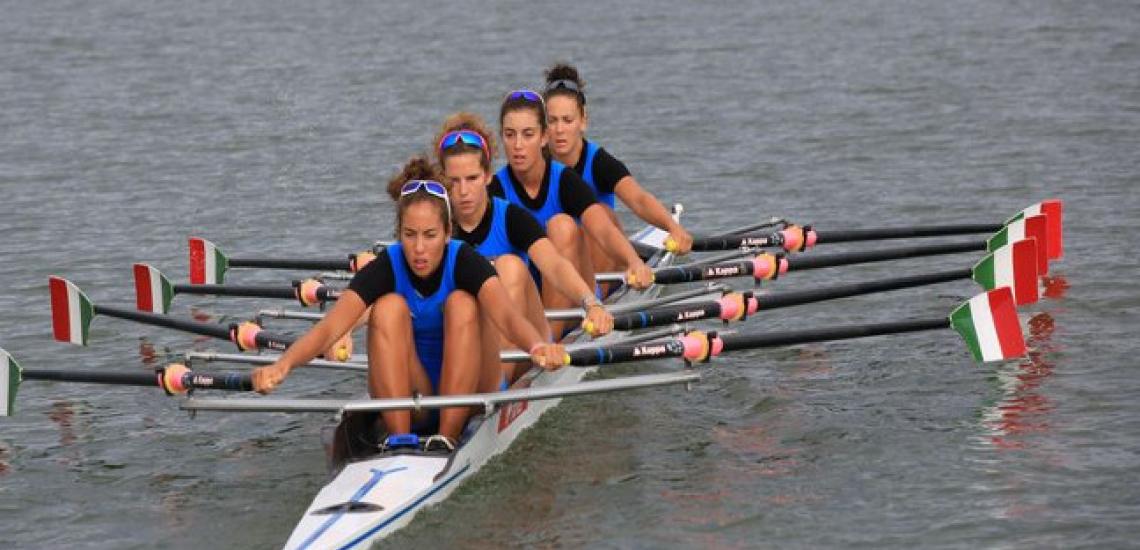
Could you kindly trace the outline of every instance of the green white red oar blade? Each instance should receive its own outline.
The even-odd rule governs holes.
[[[14,406],[17,389],[21,381],[21,369],[17,362],[4,350],[0,347],[0,417],[11,416],[14,410]]]
[[[173,286],[169,280],[157,269],[145,263],[135,263],[133,268],[136,296],[136,306],[139,311],[164,314],[169,313],[170,305],[174,295]]]
[[[1026,347],[1015,307],[1013,293],[1009,287],[1001,287],[976,296],[953,311],[950,316],[951,325],[965,340],[975,360],[979,362],[1005,361],[1025,355]]]
[[[1001,247],[981,260],[973,267],[972,278],[987,290],[993,290],[1004,286],[1011,288],[1018,306],[1036,303],[1039,299],[1038,273],[1037,269],[1039,252],[1035,239],[1025,239]]]
[[[987,242],[987,251],[992,252],[1003,246],[1022,240],[1031,238],[1036,240],[1037,248],[1037,270],[1039,277],[1048,274],[1048,220],[1045,215],[1037,215],[1013,220],[1002,229],[993,235]]]
[[[1038,215],[1045,215],[1047,219],[1047,228],[1048,238],[1046,254],[1050,260],[1060,259],[1063,255],[1063,202],[1059,199],[1050,199],[1028,207],[1011,218],[1006,223]]]
[[[87,346],[89,326],[95,315],[94,308],[91,302],[84,293],[79,290],[77,286],[63,278],[53,276],[49,278],[49,289],[51,301],[53,336],[58,341]]]
[[[218,250],[215,244],[207,240],[196,237],[189,237],[190,283],[195,284],[222,284],[228,267],[228,258]]]

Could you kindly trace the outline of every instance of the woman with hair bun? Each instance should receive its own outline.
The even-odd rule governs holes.
[[[408,162],[401,173],[388,182],[388,191],[397,204],[396,242],[382,250],[373,261],[357,273],[327,315],[285,351],[276,363],[253,371],[254,388],[261,393],[271,392],[296,366],[306,363],[351,329],[369,307],[368,362],[368,390],[373,399],[427,395],[453,395],[495,391],[499,383],[499,369],[481,364],[479,349],[481,342],[479,318],[485,314],[510,341],[529,352],[534,364],[554,370],[562,365],[566,354],[562,345],[552,344],[512,307],[507,293],[490,263],[464,242],[452,239],[451,209],[447,194],[432,165],[422,156]],[[424,450],[452,452],[471,411],[468,407],[441,409],[437,434],[425,440]],[[418,438],[411,437],[412,413],[406,410],[381,412],[388,436],[384,448],[418,445]]]
[[[583,281],[571,263],[562,256],[547,237],[542,225],[526,210],[501,198],[489,196],[487,188],[493,177],[492,159],[495,155],[493,135],[479,115],[462,112],[448,116],[435,139],[435,150],[454,209],[454,238],[466,242],[492,262],[516,309],[523,312],[534,327],[543,335],[560,334],[564,323],[548,323],[538,289],[529,269],[531,265],[552,285],[565,295],[573,296],[586,305],[584,324],[595,334],[604,334],[612,328],[614,317],[595,299],[593,286]],[[492,324],[483,322],[484,361],[499,363],[498,349],[506,346]],[[504,380],[511,383],[519,374],[512,363],[502,363]]]
[[[549,153],[556,161],[573,168],[594,191],[602,203],[613,209],[618,198],[640,219],[669,233],[678,246],[679,254],[689,253],[693,238],[669,213],[658,200],[637,182],[623,163],[597,144],[586,139],[585,134],[589,121],[584,91],[585,83],[574,66],[559,62],[546,71],[544,98],[546,103],[547,119],[550,130]],[[615,263],[612,256],[605,253],[605,248],[592,239],[589,243],[591,255],[595,268],[601,271],[613,270]]]
[[[507,93],[500,108],[500,133],[508,163],[496,173],[488,188],[491,193],[527,210],[540,222],[559,253],[571,263],[584,281],[593,283],[595,272],[586,239],[594,241],[626,271],[626,282],[633,288],[646,288],[653,283],[653,273],[635,251],[628,239],[614,222],[612,216],[577,173],[555,160],[546,158],[545,149],[549,137],[544,99],[537,92],[523,89]],[[566,296],[552,285],[541,284],[543,302],[547,307],[558,308],[579,305],[585,308],[592,306],[597,297]]]

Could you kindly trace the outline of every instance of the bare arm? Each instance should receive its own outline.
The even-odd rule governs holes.
[[[354,291],[348,290],[343,293],[323,319],[316,324],[285,351],[274,364],[254,370],[252,374],[255,391],[266,393],[280,384],[293,368],[308,362],[328,348],[351,329],[366,309],[364,302]]]
[[[480,288],[477,298],[481,309],[485,311],[495,325],[510,341],[521,349],[529,350],[537,344],[546,343],[541,335],[511,303],[506,290],[497,276],[487,279]]]
[[[608,254],[620,260],[627,269],[631,269],[636,266],[644,264],[626,237],[611,220],[606,206],[596,203],[586,209],[582,214],[581,219],[584,229],[603,246]]]
[[[575,303],[582,304],[584,308],[584,319],[583,326],[588,333],[595,336],[608,333],[613,328],[613,316],[596,300],[593,286],[586,283],[569,260],[562,256],[546,237],[534,242],[527,252],[545,278],[555,285],[563,294],[574,299]]]
[[[620,179],[614,187],[615,194],[626,204],[635,215],[650,224],[668,232],[681,247],[679,251],[685,254],[691,249],[692,236],[681,226],[658,200],[641,186],[630,174]]]

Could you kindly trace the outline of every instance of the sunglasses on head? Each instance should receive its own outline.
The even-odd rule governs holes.
[[[449,217],[451,212],[449,199],[446,188],[440,183],[432,180],[411,180],[404,184],[401,189],[400,195],[401,197],[413,194],[422,189],[430,195],[443,199],[447,209]]]
[[[483,151],[488,161],[490,160],[490,151],[482,135],[477,132],[469,130],[458,130],[447,133],[443,136],[439,143],[438,150],[441,152],[456,146],[460,143],[477,148]]]
[[[521,89],[510,92],[506,95],[508,100],[522,99],[526,101],[538,103],[542,104],[544,107],[544,101],[541,95],[536,92],[526,89]]]

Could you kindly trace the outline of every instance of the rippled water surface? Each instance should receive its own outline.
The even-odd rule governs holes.
[[[66,274],[99,304],[131,306],[130,264],[145,260],[184,281],[187,235],[205,235],[236,255],[333,257],[391,235],[392,215],[379,186],[408,156],[426,147],[443,115],[466,108],[493,118],[505,90],[538,85],[542,69],[559,58],[579,64],[589,84],[590,134],[627,163],[639,180],[667,202],[684,202],[689,227],[705,233],[777,214],[831,228],[959,222],[996,222],[1044,197],[1066,200],[1065,259],[1052,267],[1051,297],[1023,311],[1033,352],[1025,361],[979,368],[950,331],[734,354],[716,362],[692,392],[668,389],[584,398],[565,404],[441,506],[386,543],[391,546],[792,547],[871,548],[956,547],[1122,547],[1134,545],[1140,518],[1140,411],[1134,340],[1140,302],[1133,228],[1139,218],[1140,8],[1135,2],[867,2],[580,2],[553,8],[540,3],[22,2],[6,5],[0,27],[0,344],[29,367],[147,370],[169,352],[226,346],[107,318],[96,319],[88,349],[51,341],[46,276]],[[191,420],[156,390],[26,382],[16,416],[0,423],[0,548],[269,548],[279,546],[326,477],[318,436],[326,417],[202,414]],[[976,289],[962,282],[774,312],[751,320],[742,330],[942,315]],[[976,258],[961,255],[799,274],[776,283],[787,288],[968,266]],[[347,396],[363,388],[352,374],[312,372],[290,378],[289,395]],[[241,319],[266,302],[179,298],[175,313]],[[234,272],[233,282],[280,282],[282,273]],[[674,369],[667,363],[620,368],[618,374]]]

